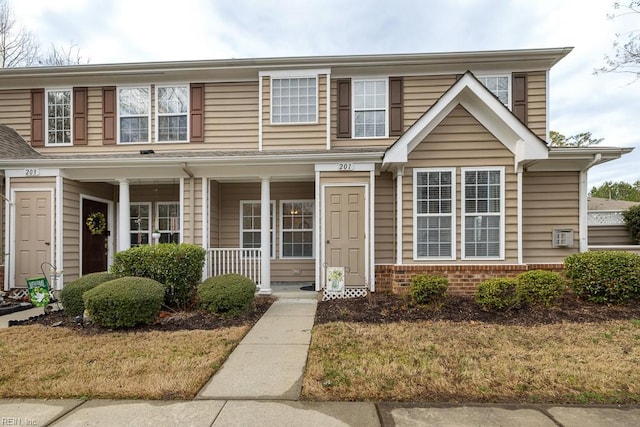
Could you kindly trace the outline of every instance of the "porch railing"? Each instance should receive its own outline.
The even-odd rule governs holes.
[[[241,274],[251,279],[259,286],[261,282],[262,273],[261,268],[261,249],[233,248],[212,248],[208,250],[209,260],[209,277],[225,274]]]

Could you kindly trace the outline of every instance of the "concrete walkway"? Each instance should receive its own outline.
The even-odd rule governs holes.
[[[412,404],[361,402],[299,402],[302,380],[317,303],[316,294],[293,287],[274,287],[274,294],[279,298],[245,337],[216,374],[203,388],[194,401],[124,401],[102,400],[0,400],[0,425],[65,426],[252,426],[400,426],[562,426],[591,427],[607,425],[624,426],[640,426],[640,407],[524,405],[442,405],[427,403]]]

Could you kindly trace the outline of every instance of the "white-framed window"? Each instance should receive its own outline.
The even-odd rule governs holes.
[[[477,76],[478,80],[494,94],[507,108],[511,109],[511,75],[486,75],[484,76]]]
[[[462,259],[478,258],[491,259],[504,259],[504,200],[505,186],[504,167],[490,167],[486,168],[462,168],[461,172],[462,188]]]
[[[165,86],[156,86],[156,141],[161,142],[184,142],[188,141],[189,129],[189,85],[167,85]]]
[[[160,233],[159,243],[180,243],[180,206],[179,202],[158,202],[156,205],[156,228]]]
[[[151,239],[151,203],[147,202],[132,202],[130,205],[130,243],[132,247],[147,244],[149,244]]]
[[[46,91],[46,112],[47,116],[46,125],[46,145],[71,145],[73,140],[72,137],[72,116],[73,112],[72,103],[72,89],[50,89]]]
[[[353,129],[353,138],[379,138],[388,136],[388,79],[355,79],[352,81]]]
[[[273,77],[271,80],[271,123],[276,124],[304,124],[317,123],[317,94],[318,88],[316,75],[313,77],[299,77],[279,78]]]
[[[455,235],[456,195],[455,168],[444,168],[442,169],[414,169],[414,259],[455,259]]]
[[[118,99],[118,134],[120,143],[150,143],[150,135],[151,91],[150,87],[119,87],[117,91]]]
[[[249,200],[251,201],[240,201],[240,239],[242,248],[261,248],[261,201]],[[271,237],[270,254],[271,259],[275,257],[275,213],[275,201],[270,201],[270,239]]]
[[[280,258],[313,258],[314,254],[314,200],[284,200],[280,202]]]

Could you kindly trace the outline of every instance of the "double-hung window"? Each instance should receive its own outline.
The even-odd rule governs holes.
[[[135,202],[130,204],[130,243],[132,247],[147,244],[150,242],[151,225],[151,203],[143,203]]]
[[[353,80],[353,138],[369,138],[386,137],[388,132],[387,129],[387,79],[368,79],[364,80]]]
[[[462,168],[462,177],[463,194],[462,201],[463,220],[462,235],[462,257],[468,259],[473,258],[504,259],[504,168]]]
[[[314,227],[314,200],[298,200],[296,201],[280,201],[280,208],[281,234],[280,243],[280,258],[312,258],[314,255],[313,233]]]
[[[507,108],[511,108],[511,77],[508,75],[493,75],[489,76],[477,76],[478,80],[494,94]]]
[[[46,136],[47,145],[71,145],[73,140],[72,137],[72,89],[52,89],[46,91],[46,100],[47,122]]]
[[[276,78],[272,78],[271,83],[271,122],[275,124],[300,124],[317,123],[317,77]]]
[[[455,259],[455,169],[414,169],[414,228],[415,232],[414,241],[414,258],[419,259]]]
[[[159,243],[180,243],[180,204],[177,202],[157,202],[156,207],[157,229],[160,233]]]
[[[120,87],[118,90],[118,113],[119,143],[150,143],[150,114],[151,108],[150,87]]]
[[[240,236],[242,248],[261,248],[261,201],[240,201]],[[275,209],[275,201],[270,201],[270,237],[271,241],[270,248],[270,257],[274,259],[274,241],[275,217],[274,213]]]
[[[157,133],[156,140],[159,142],[186,142],[188,138],[189,86],[183,85],[177,85],[175,86],[157,86],[156,90],[157,108]]]

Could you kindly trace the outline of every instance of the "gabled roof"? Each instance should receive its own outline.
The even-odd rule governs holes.
[[[545,142],[536,135],[525,125],[468,70],[462,77],[443,94],[439,100],[435,103],[386,151],[383,161],[383,168],[388,168],[392,165],[402,165],[408,161],[408,156],[442,121],[456,106],[461,105],[504,145],[508,149],[514,154],[516,164],[526,160],[548,159],[548,148]]]
[[[39,158],[42,156],[36,151],[11,127],[4,125],[0,125],[0,159],[26,159]]]

